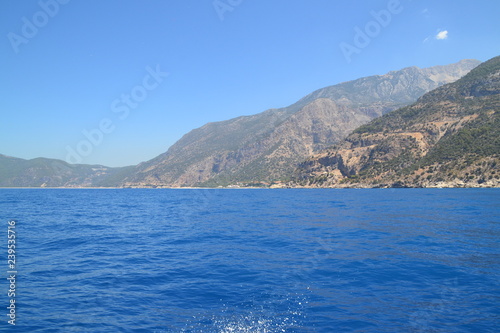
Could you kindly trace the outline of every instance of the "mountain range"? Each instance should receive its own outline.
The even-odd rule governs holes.
[[[109,187],[118,186],[123,177],[134,169],[133,167],[113,168],[97,165],[71,164],[55,159],[41,158],[37,158],[29,160],[2,155],[0,153],[0,187]]]
[[[500,175],[500,57],[496,57],[480,65],[458,81],[438,88],[422,96],[416,103],[380,117],[360,127],[335,146],[311,157],[299,166],[292,186],[327,187],[500,187]]]
[[[455,64],[421,69],[417,67],[411,67],[381,75],[367,77],[320,89],[306,96],[289,107],[278,109],[273,109],[251,116],[245,116],[225,121],[207,124],[186,134],[165,153],[147,162],[139,164],[130,175],[124,179],[124,186],[164,185],[173,186],[226,186],[232,184],[243,184],[284,180],[291,174],[298,164],[312,154],[337,143],[356,128],[377,117],[411,103],[425,93],[439,86],[457,80],[479,64],[477,60],[464,60]]]
[[[251,116],[244,116],[225,121],[207,124],[186,134],[166,152],[151,160],[132,167],[112,168],[96,165],[72,165],[62,161],[40,158],[29,161],[0,155],[0,186],[23,187],[106,187],[110,186],[127,187],[151,186],[156,187],[207,186],[213,187],[233,185],[264,184],[290,181],[294,175],[292,184],[311,186],[321,186],[315,178],[318,172],[329,175],[333,164],[327,166],[313,161],[334,152],[324,149],[340,143],[349,148],[343,139],[355,130],[349,137],[351,141],[354,135],[367,135],[363,131],[374,126],[370,121],[374,119],[387,119],[394,111],[412,103],[429,91],[458,80],[479,64],[478,60],[463,60],[455,64],[425,68],[411,67],[381,75],[366,77],[317,90],[285,108],[268,110]],[[352,169],[346,177],[350,180],[359,170]],[[322,184],[330,186],[339,183],[330,179]],[[299,164],[314,154],[319,154],[304,163]]]

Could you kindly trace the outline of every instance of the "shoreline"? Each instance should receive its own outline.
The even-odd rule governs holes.
[[[243,190],[247,189],[258,190],[295,189],[346,189],[350,190],[371,189],[450,189],[500,189],[500,186],[438,186],[416,187],[348,187],[344,186],[334,187],[299,186],[293,187],[218,187],[152,187],[146,186],[142,187],[138,186],[136,187],[0,187],[0,190],[5,189],[17,190],[46,189],[51,189],[80,190],[84,189],[93,190],[119,190],[142,189],[146,189],[159,190],[163,189],[174,190]]]

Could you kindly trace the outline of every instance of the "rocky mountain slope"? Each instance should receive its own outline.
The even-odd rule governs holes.
[[[464,60],[454,64],[423,69],[412,67],[382,75],[368,77],[332,86],[318,90],[286,108],[269,110],[252,116],[245,116],[221,122],[207,124],[188,133],[165,153],[151,160],[134,167],[120,168],[110,168],[98,165],[71,165],[62,161],[42,158],[26,160],[0,155],[0,187],[77,187],[152,186],[214,186],[286,179],[300,162],[308,156],[340,141],[354,129],[374,118],[414,101],[424,93],[440,85],[457,80],[480,63],[475,60]]]
[[[310,158],[301,164],[297,171],[295,181],[289,185],[320,187],[455,187],[500,186],[500,57],[496,57],[482,64],[458,81],[438,88],[424,95],[414,104],[380,117],[357,129],[339,144]]]
[[[72,165],[60,160],[43,158],[39,158],[28,160],[0,155],[0,187],[89,187],[93,186],[100,187],[115,186],[124,175],[123,174],[131,170],[131,167],[119,168],[110,168],[99,165]]]
[[[464,60],[455,64],[422,69],[413,67],[343,83],[318,90],[286,108],[269,110],[252,116],[245,116],[225,121],[207,124],[186,134],[165,153],[149,161],[140,164],[120,183],[124,186],[215,186],[233,184],[240,182],[270,181],[283,179],[293,171],[299,162],[312,154],[337,143],[356,128],[381,115],[413,102],[423,94],[441,85],[457,80],[480,63],[475,60]]]

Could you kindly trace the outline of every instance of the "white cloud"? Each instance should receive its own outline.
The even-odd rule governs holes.
[[[434,37],[438,40],[444,40],[448,38],[448,31],[446,30],[442,30],[444,31],[441,31]]]

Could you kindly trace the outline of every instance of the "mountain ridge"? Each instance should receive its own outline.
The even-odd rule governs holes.
[[[376,119],[356,129],[344,140],[332,148],[311,157],[300,165],[296,172],[295,181],[289,185],[315,187],[499,187],[499,176],[496,171],[500,154],[500,118],[497,113],[500,108],[500,57],[496,57],[480,65],[458,81],[440,87],[422,96],[413,104]]]
[[[476,60],[463,60],[455,64],[426,68],[410,67],[383,75],[371,76],[318,89],[285,108],[267,110],[254,115],[238,117],[224,121],[209,123],[186,134],[166,152],[151,160],[138,165],[133,175],[124,179],[123,186],[165,185],[172,186],[224,186],[240,182],[270,181],[283,180],[283,175],[289,174],[299,162],[309,155],[336,143],[357,127],[374,118],[414,101],[424,93],[450,80],[456,80],[478,64]],[[434,82],[431,77],[440,78]]]
[[[23,159],[0,154],[0,187],[115,187],[122,177],[121,173],[127,173],[132,167],[126,167],[112,168],[101,165],[69,164],[62,160],[39,157],[32,159]]]
[[[17,161],[16,167],[29,175],[15,174],[13,180],[0,173],[0,186],[11,186],[17,182],[21,186],[47,186],[76,187],[80,186],[143,187],[164,187],[201,186],[214,187],[245,183],[270,183],[274,181],[285,181],[299,163],[309,156],[337,143],[355,129],[371,120],[418,99],[423,93],[447,82],[454,81],[478,65],[480,61],[468,59],[452,64],[425,68],[409,67],[382,75],[376,75],[345,82],[315,90],[287,107],[271,109],[253,115],[241,116],[228,120],[208,123],[187,133],[164,153],[152,159],[133,166],[121,168],[110,168],[103,166],[73,165],[57,160],[38,161],[34,167],[28,167],[26,162]],[[0,158],[0,164],[6,161]],[[6,171],[6,175],[13,174]]]

